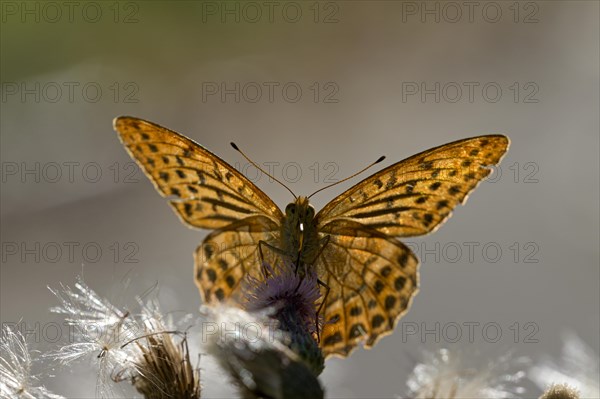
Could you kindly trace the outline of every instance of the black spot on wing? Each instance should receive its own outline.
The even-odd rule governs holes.
[[[209,244],[205,244],[203,247],[204,251],[206,255],[207,260],[211,260],[210,259],[214,253],[212,246]]]
[[[409,256],[407,252],[404,252],[398,256],[398,261],[401,267],[404,268],[408,265]]]
[[[349,311],[350,316],[359,316],[362,312],[362,308],[359,306],[353,306]]]
[[[228,269],[228,263],[222,258],[218,260],[218,263],[221,269],[224,271]]]
[[[441,182],[436,182],[432,183],[429,187],[429,188],[431,191],[435,191],[441,186]]]
[[[209,280],[213,283],[216,281],[217,276],[215,270],[214,270],[211,268],[206,268],[206,270],[205,272]]]
[[[396,279],[394,282],[394,286],[397,291],[402,291],[406,283],[406,278],[402,276],[401,276],[397,278]]]
[[[453,185],[448,189],[448,193],[453,196],[461,192],[460,186],[456,185]]]
[[[334,345],[342,341],[342,337],[339,331],[334,334],[325,338],[323,342],[324,345],[327,346]]]
[[[384,284],[379,280],[377,280],[374,285],[375,292],[378,294],[384,289]]]
[[[384,267],[381,270],[381,275],[384,277],[388,277],[391,272],[391,268],[389,265]]]
[[[433,221],[433,215],[428,213],[425,213],[423,217],[425,226],[428,227]]]
[[[388,295],[385,299],[385,309],[388,310],[392,309],[396,303],[397,299],[392,295]]]
[[[385,320],[383,316],[378,314],[378,315],[373,316],[371,320],[371,324],[373,328],[377,328],[382,324],[386,321]]]
[[[170,177],[168,172],[161,171],[159,174],[159,178],[163,180],[166,184],[168,182]]]
[[[228,275],[225,280],[229,288],[233,288],[235,284],[235,278],[233,276],[229,275]]]

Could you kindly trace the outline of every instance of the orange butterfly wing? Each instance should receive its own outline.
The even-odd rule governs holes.
[[[244,176],[216,155],[182,135],[153,123],[132,117],[119,117],[114,120],[114,127],[128,152],[138,164],[163,196],[171,198],[169,202],[182,221],[192,227],[217,230],[207,237],[204,244],[198,247],[196,254],[195,278],[202,297],[208,303],[229,297],[238,285],[242,275],[260,267],[256,253],[258,241],[276,242],[283,214],[270,198]],[[238,257],[234,256],[234,251],[239,251]]]
[[[329,235],[329,242],[316,262],[319,277],[331,287],[323,311],[326,323],[322,339],[322,348],[325,355],[347,356],[358,343],[366,340],[366,347],[372,346],[378,338],[390,333],[399,319],[407,310],[418,289],[418,261],[409,249],[395,238],[423,235],[435,230],[448,218],[456,205],[465,202],[468,195],[491,171],[490,167],[499,163],[509,146],[509,139],[501,135],[490,135],[461,140],[431,149],[394,164],[356,184],[324,207],[316,216],[320,238]]]

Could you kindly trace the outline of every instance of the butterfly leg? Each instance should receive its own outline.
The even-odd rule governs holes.
[[[322,301],[317,310],[316,315],[316,323],[317,341],[320,342],[319,321],[319,316],[322,309],[327,299],[330,289],[330,287],[324,282],[319,279],[316,280],[318,284],[326,289],[326,291]],[[323,252],[330,240],[330,236],[326,234],[320,241],[321,246],[315,258],[315,260],[319,258]]]
[[[298,272],[300,263],[301,251],[299,251],[297,256],[295,264],[296,264],[295,269],[295,273],[297,276]]]
[[[261,269],[265,278],[268,277],[268,271],[265,266],[265,259],[263,251],[263,246],[267,247],[268,248],[272,251],[280,255],[285,256],[286,256],[285,252],[279,248],[272,245],[263,240],[259,240],[258,243],[259,254],[261,265]],[[271,267],[275,267],[275,265],[271,265]]]
[[[320,239],[318,244],[320,247],[314,259],[313,264],[319,258],[330,240],[330,236],[326,235]],[[296,269],[295,271],[297,275],[301,258],[301,251],[300,251],[296,260]],[[305,270],[305,274],[306,272],[308,270]]]
[[[319,316],[322,309],[327,299],[330,289],[330,287],[324,282],[319,279],[317,279],[317,284],[325,288],[326,291],[322,301],[317,310],[316,315],[316,324],[317,342],[320,343],[319,319]]]
[[[316,258],[315,256],[315,261],[319,258],[330,240],[330,235],[327,235],[320,239],[319,245],[321,246],[318,252]]]

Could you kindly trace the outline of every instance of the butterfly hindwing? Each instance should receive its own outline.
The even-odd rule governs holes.
[[[352,187],[325,206],[317,216],[321,226],[338,218],[347,218],[361,223],[390,236],[401,237],[416,236],[432,232],[448,218],[456,205],[465,201],[469,193],[477,186],[479,182],[491,173],[490,167],[497,164],[508,149],[509,141],[505,135],[488,135],[461,140],[428,150],[392,165],[369,177]]]
[[[407,311],[413,297],[418,292],[418,261],[414,254],[401,242],[353,221],[336,220],[321,228],[321,235],[329,235],[329,241],[318,260],[316,266],[321,279],[329,286],[329,291],[322,311],[325,323],[320,345],[325,356],[334,355],[345,357],[359,342],[364,341],[367,348],[373,346],[379,338],[390,333],[401,316]]]
[[[175,197],[169,202],[185,224],[195,227],[210,229],[222,228],[233,222],[255,215],[266,215],[278,221],[284,216],[270,198],[239,172],[220,158],[195,142],[175,132],[150,122],[131,117],[119,117],[114,120],[114,127],[130,155],[144,171],[161,194],[166,197]]]
[[[279,226],[269,218],[262,216],[252,216],[209,234],[203,242],[197,249],[195,255],[195,280],[204,303],[209,304],[224,300],[231,297],[232,293],[237,292],[241,282],[249,276],[260,278],[259,272],[261,264],[258,253],[259,240],[272,245],[278,243]],[[276,262],[271,251],[263,251],[264,261],[274,266]]]

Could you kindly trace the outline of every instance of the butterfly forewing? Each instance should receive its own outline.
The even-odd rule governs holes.
[[[264,215],[279,221],[283,215],[271,199],[234,168],[211,152],[189,139],[161,126],[132,117],[120,117],[114,120],[114,126],[129,153],[142,168],[160,193],[166,197],[175,197],[170,203],[184,222],[194,227],[214,229],[224,227],[231,223],[253,215]]]
[[[457,141],[421,153],[399,162],[375,174],[352,187],[325,206],[317,215],[320,225],[324,225],[330,221],[339,218],[349,218],[391,236],[404,237],[421,235],[433,231],[450,216],[452,209],[459,203],[463,203],[479,182],[491,173],[490,166],[496,165],[505,153],[509,144],[508,138],[501,135],[488,135]]]

